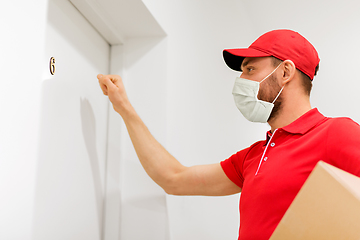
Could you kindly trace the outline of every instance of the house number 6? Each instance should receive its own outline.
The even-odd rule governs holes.
[[[50,72],[53,76],[55,73],[55,59],[56,58],[52,57],[50,59]]]

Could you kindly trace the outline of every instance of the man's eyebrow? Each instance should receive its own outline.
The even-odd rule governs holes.
[[[252,59],[246,59],[248,60],[243,60],[243,61],[240,67],[241,71],[243,71],[243,67],[244,68],[248,65],[251,60]]]

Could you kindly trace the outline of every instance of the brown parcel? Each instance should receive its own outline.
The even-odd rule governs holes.
[[[297,239],[336,240],[360,240],[360,178],[328,164],[320,161],[316,166],[308,178],[290,206],[269,240],[299,240]]]

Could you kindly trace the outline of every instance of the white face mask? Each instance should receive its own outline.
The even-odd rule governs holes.
[[[260,82],[250,80],[238,77],[236,78],[232,94],[233,94],[236,106],[240,111],[246,119],[252,122],[257,122],[266,123],[268,120],[274,106],[274,103],[277,99],[283,90],[284,86],[281,89],[276,97],[272,103],[260,100],[257,97],[261,83],[277,70],[277,69],[281,64],[281,62],[273,71]]]

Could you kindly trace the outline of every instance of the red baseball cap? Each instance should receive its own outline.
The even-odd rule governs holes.
[[[313,45],[310,42],[297,32],[290,30],[273,30],[262,35],[247,48],[237,49],[225,49],[223,52],[223,57],[228,67],[237,71],[241,71],[241,64],[245,57],[261,57],[272,56],[284,61],[285,60],[289,60],[293,61],[297,69],[301,71],[312,79],[314,78],[316,66],[318,65],[320,60],[317,52]]]

